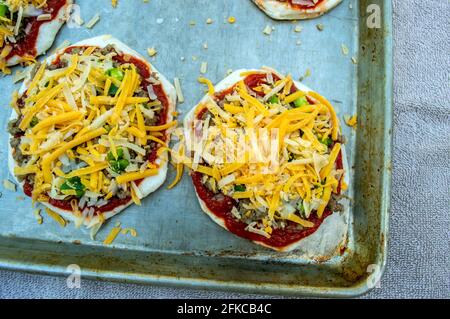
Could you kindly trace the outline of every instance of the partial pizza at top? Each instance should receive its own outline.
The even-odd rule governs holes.
[[[58,32],[66,20],[69,7],[73,2],[72,0],[0,0],[0,72],[6,73],[10,73],[7,67],[21,63],[34,61],[36,57],[44,53],[51,47]]]
[[[210,92],[187,116],[184,124],[187,152],[184,160],[192,171],[192,180],[202,208],[215,222],[234,234],[278,251],[290,251],[300,247],[303,239],[315,233],[329,216],[343,213],[347,209],[341,202],[341,193],[347,188],[348,180],[344,146],[338,118],[332,105],[322,96],[298,82],[271,69],[236,71],[215,87],[210,84]],[[340,223],[328,223],[325,236],[334,236],[331,245],[340,243],[345,232],[334,228],[345,227]]]
[[[324,14],[339,4],[343,0],[252,0],[256,5],[268,15],[274,19],[281,20],[286,20],[309,19],[315,18]]]
[[[176,98],[175,89],[156,69],[141,56],[119,41],[107,36],[103,36],[80,42],[61,51],[36,68],[25,84],[13,103],[14,109],[9,127],[10,137],[10,171],[23,186],[25,194],[71,220],[89,227],[100,224],[133,203],[140,204],[140,200],[154,191],[165,182],[168,164],[167,145],[170,139],[170,128],[176,124],[173,120]]]

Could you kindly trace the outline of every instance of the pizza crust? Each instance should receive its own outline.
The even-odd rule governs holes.
[[[296,251],[297,256],[299,254],[306,258],[321,261],[327,260],[340,253],[341,248],[346,244],[350,209],[348,200],[344,199],[341,203],[344,207],[344,211],[340,213],[334,213],[325,219],[317,231],[312,234],[289,245],[282,247],[275,247],[259,241],[253,241],[254,243],[279,252],[289,252]],[[207,94],[197,106],[191,109],[184,121],[184,134],[188,151],[192,151],[189,147],[193,138],[193,125],[199,110],[199,106],[209,99]],[[262,71],[254,69],[242,69],[234,72],[227,77],[215,86],[215,91],[220,92],[226,90],[245,78],[240,75],[244,72],[255,71]],[[217,224],[231,232],[226,226],[224,219],[218,217],[209,209],[204,201],[196,193],[201,209]],[[342,152],[343,164],[345,171],[344,180],[347,185],[350,185],[349,174],[349,168],[344,144],[340,151]],[[313,91],[302,83],[294,81],[297,88],[303,91]],[[268,68],[263,69],[278,75],[278,71]]]
[[[43,54],[52,46],[55,39],[59,31],[66,21],[68,16],[69,7],[73,4],[73,0],[66,0],[66,4],[60,8],[56,17],[52,20],[48,22],[41,25],[39,31],[36,41],[36,56],[39,56]],[[7,66],[13,66],[21,63],[27,61],[27,60],[22,57],[18,55],[14,55],[9,58],[6,62]]]
[[[151,71],[157,74],[166,94],[169,104],[167,114],[167,123],[173,122],[173,114],[176,109],[176,99],[177,101],[176,91],[172,84],[151,64],[140,54],[133,50],[125,44],[109,35],[105,35],[81,41],[70,46],[70,47],[85,46],[95,46],[103,48],[109,45],[114,45],[118,51],[122,52],[137,58],[146,63]],[[142,199],[146,197],[163,185],[166,179],[168,168],[168,155],[165,151],[155,162],[160,165],[159,171],[157,175],[145,178],[135,190],[138,197]],[[41,203],[45,206],[63,216],[63,217],[76,223],[78,218],[70,211],[63,210],[48,203]],[[12,155],[12,148],[8,142],[8,165],[10,173],[19,185],[23,186],[24,182],[20,183],[14,174],[14,168],[16,165]],[[134,202],[131,200],[124,205],[119,206],[110,211],[102,213],[103,218],[106,220],[118,214]],[[89,228],[90,228],[102,222],[102,219],[98,216],[94,216],[92,219],[86,218],[82,223]],[[30,74],[24,81],[19,91],[19,96],[26,91],[32,80]],[[59,50],[59,51],[47,59],[47,64],[51,64],[59,54],[63,53],[66,48]],[[17,114],[13,109],[10,120],[17,119]],[[170,130],[166,130],[167,141],[170,141]]]
[[[269,16],[274,19],[279,20],[295,20],[312,19],[320,16],[326,13],[333,8],[339,4],[343,0],[325,0],[315,7],[311,9],[297,9],[292,7],[289,2],[282,2],[275,0],[252,0],[256,5]]]

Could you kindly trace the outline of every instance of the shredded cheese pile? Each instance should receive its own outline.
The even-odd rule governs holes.
[[[13,125],[23,134],[13,151],[18,166],[13,171],[20,180],[26,180],[33,185],[32,196],[34,200],[45,202],[50,199],[70,201],[74,212],[80,218],[92,217],[99,207],[105,206],[113,196],[131,197],[136,204],[140,204],[140,200],[143,196],[136,185],[137,181],[157,174],[161,161],[152,162],[148,160],[148,154],[156,149],[159,155],[163,150],[167,139],[164,131],[177,124],[175,122],[160,126],[146,125],[146,121],[151,121],[161,111],[163,106],[152,90],[152,85],[160,85],[159,81],[152,76],[149,80],[153,84],[148,87],[149,93],[142,89],[143,80],[134,64],[113,62],[113,57],[119,53],[114,49],[107,52],[95,47],[75,47],[65,51],[59,58],[60,64],[50,70],[48,65],[44,63],[38,69],[25,94],[13,104],[20,117]]]
[[[42,16],[42,10],[46,5],[47,0],[5,0],[0,2],[0,6],[2,6],[5,11],[4,16],[0,14],[0,71],[6,74],[10,74],[10,70],[7,68],[6,59],[13,49],[13,44],[17,42],[17,38],[23,25],[23,18],[30,16]],[[6,5],[7,11],[5,8]]]
[[[173,152],[173,156],[195,171],[203,174],[203,184],[215,193],[221,193],[231,197],[238,201],[239,205],[231,210],[234,217],[248,224],[247,230],[269,238],[274,228],[286,227],[286,221],[291,221],[307,228],[315,225],[308,220],[313,211],[321,218],[334,192],[336,193],[344,172],[336,168],[335,164],[342,146],[338,141],[340,129],[339,121],[333,107],[325,98],[314,92],[292,91],[294,84],[290,76],[275,80],[271,70],[240,74],[244,77],[254,74],[266,74],[265,81],[256,87],[250,88],[241,80],[222,101],[217,98],[211,82],[203,78],[198,80],[209,87],[209,99],[197,107],[197,115],[207,109],[200,126],[194,123],[191,136],[201,136],[199,141],[187,141],[193,154],[187,156],[182,152]],[[275,167],[267,160],[255,161],[248,160],[258,156],[251,147],[240,150],[241,146],[248,143],[249,131],[257,132],[260,128],[275,131],[276,152],[278,162]],[[223,160],[223,150],[227,145],[232,147],[227,149],[226,153],[244,152],[244,159],[232,161]],[[229,133],[229,129],[245,129],[243,138]],[[257,142],[262,145],[271,136],[262,134]],[[209,152],[197,154],[200,148]],[[222,142],[218,145],[217,134]]]

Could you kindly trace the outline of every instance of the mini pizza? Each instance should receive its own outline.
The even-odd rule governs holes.
[[[315,18],[324,14],[339,4],[343,0],[252,0],[256,5],[268,15],[272,18],[278,20],[287,20],[310,19]]]
[[[286,77],[271,69],[265,68],[259,70],[241,70],[233,73],[215,87],[206,79],[200,79],[209,85],[209,93],[187,116],[184,123],[186,152],[186,164],[191,168],[191,176],[202,210],[218,224],[237,236],[250,240],[257,244],[279,251],[291,251],[300,247],[303,239],[314,234],[330,216],[344,214],[347,206],[341,203],[341,194],[348,186],[346,162],[339,121],[333,106],[323,97],[300,83],[293,81],[290,75]],[[330,245],[337,245],[347,227],[330,221],[320,236],[333,235]]]
[[[72,0],[0,0],[0,71],[4,73],[10,73],[7,67],[16,65],[20,63],[33,61],[38,56],[44,53],[51,47],[58,32],[66,20],[67,14],[73,2]]]
[[[107,35],[80,42],[60,51],[36,68],[25,82],[13,102],[14,111],[9,126],[10,139],[9,166],[11,172],[23,187],[24,193],[67,219],[92,227],[117,214],[134,202],[139,205],[142,199],[160,187],[165,181],[168,165],[167,144],[170,140],[170,128],[176,124],[173,119],[176,103],[175,89],[157,70],[140,55],[119,41]]]

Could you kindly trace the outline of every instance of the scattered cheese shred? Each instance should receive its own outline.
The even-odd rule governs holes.
[[[121,234],[126,235],[130,234],[134,238],[138,236],[137,231],[133,228],[124,228],[123,230],[122,228]]]
[[[8,190],[15,192],[16,190],[16,184],[13,183],[7,179],[4,179],[3,182],[3,187]]]
[[[100,19],[100,15],[97,13],[92,19],[87,22],[86,27],[87,29],[91,29],[98,23]]]
[[[119,224],[119,226],[113,227],[110,232],[106,238],[103,243],[105,245],[111,245],[115,240],[122,230],[122,229]]]
[[[59,224],[63,227],[66,227],[67,223],[65,219],[62,216],[55,212],[47,208],[45,210],[47,214]]]

